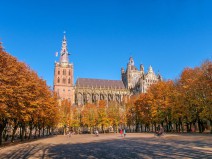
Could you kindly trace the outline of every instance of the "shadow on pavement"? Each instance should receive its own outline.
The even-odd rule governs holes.
[[[165,139],[159,138],[122,138],[124,139],[103,140],[105,141],[97,140],[96,142],[84,143],[79,143],[75,144],[71,142],[67,144],[59,144],[55,145],[45,144],[40,144],[22,145],[19,150],[14,150],[10,152],[3,154],[0,153],[0,158],[31,158],[29,157],[38,158],[71,158],[75,159],[86,158],[121,158],[167,158],[210,158],[212,154],[211,149],[201,149],[204,148],[211,148],[212,145],[210,144],[199,141],[195,142],[196,141],[180,141],[172,139],[172,140]]]

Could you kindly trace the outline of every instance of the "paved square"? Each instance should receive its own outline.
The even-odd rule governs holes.
[[[12,158],[10,159],[17,158],[69,158],[75,159],[82,158],[118,158],[122,159],[129,158],[212,158],[212,135],[189,135],[187,134],[183,135],[169,134],[164,137],[156,137],[152,134],[142,133],[138,133],[136,134],[127,134],[126,138],[121,137],[119,134],[102,134],[98,137],[89,134],[83,135],[74,135],[69,138],[66,136],[61,135],[35,141],[28,143],[20,144],[4,148],[0,148],[0,158]]]

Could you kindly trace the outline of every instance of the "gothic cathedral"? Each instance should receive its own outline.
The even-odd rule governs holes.
[[[121,69],[121,76],[122,80],[93,79],[91,78],[78,78],[75,85],[74,84],[73,68],[73,64],[69,62],[69,54],[67,49],[67,45],[66,36],[64,35],[62,43],[62,46],[60,54],[60,62],[55,62],[54,77],[54,84],[53,89],[57,94],[60,100],[67,99],[73,104],[78,105],[83,105],[87,103],[96,103],[100,100],[105,100],[108,102],[112,101],[121,102],[125,99],[131,95],[139,93],[145,93],[150,85],[162,80],[161,74],[156,75],[150,65],[148,72],[145,73],[143,65],[140,65],[140,71],[135,67],[133,58],[131,56],[130,58],[125,72],[124,68]]]

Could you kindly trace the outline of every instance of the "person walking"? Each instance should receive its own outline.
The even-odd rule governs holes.
[[[122,133],[124,133],[124,137],[126,137],[126,130],[124,128],[124,132]]]
[[[123,134],[122,128],[120,131],[121,138]]]
[[[68,134],[68,138],[72,137],[71,136],[71,132],[69,130]]]
[[[95,132],[96,136],[99,136],[99,133],[97,129]]]

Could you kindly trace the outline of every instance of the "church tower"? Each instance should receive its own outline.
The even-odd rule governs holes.
[[[54,84],[53,88],[54,90],[57,94],[60,100],[68,99],[73,105],[74,101],[74,85],[73,68],[73,64],[71,63],[69,63],[69,55],[67,47],[67,42],[65,34],[64,35],[62,42],[62,46],[60,54],[60,58],[59,62],[55,62],[54,75]]]

